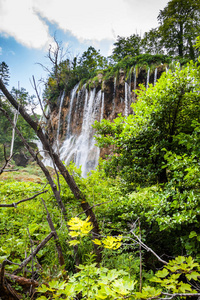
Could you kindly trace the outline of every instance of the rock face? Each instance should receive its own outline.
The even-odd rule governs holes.
[[[61,159],[68,164],[70,161],[74,161],[77,166],[82,166],[82,175],[85,177],[89,171],[95,169],[98,163],[100,152],[99,148],[95,145],[94,130],[92,126],[96,120],[100,122],[103,118],[113,120],[120,112],[123,116],[127,116],[133,112],[130,105],[137,100],[134,90],[142,83],[148,86],[149,82],[155,84],[157,79],[165,69],[164,66],[150,72],[143,69],[137,70],[132,70],[127,77],[125,73],[122,69],[119,72],[118,78],[111,78],[105,82],[102,81],[102,75],[98,74],[98,83],[94,84],[94,87],[88,90],[85,85],[81,88],[78,83],[73,89],[69,95],[65,95],[63,91],[58,100],[56,108],[50,113],[50,120],[48,124],[48,133],[51,138],[54,148],[60,155]],[[48,156],[44,156],[44,162],[47,166],[52,164]]]

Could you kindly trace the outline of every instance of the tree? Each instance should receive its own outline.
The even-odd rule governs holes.
[[[11,125],[8,121],[6,117],[0,112],[1,117],[0,120],[0,141],[1,149],[3,144],[7,147],[11,147],[11,156],[14,152],[15,155],[20,154],[20,152],[22,156],[27,156],[27,160],[29,156],[26,150],[24,150],[24,146],[22,142],[18,136],[14,136],[14,130]],[[1,106],[2,107],[7,111],[8,111],[11,117],[16,120],[16,119],[17,118],[13,116],[18,116],[18,127],[28,142],[29,142],[33,145],[33,141],[35,137],[35,132],[31,129],[20,115],[18,115],[18,110],[12,108],[6,100],[2,101]],[[30,96],[27,91],[23,88],[19,89],[12,88],[11,93],[21,104],[22,105],[28,109],[30,109],[29,105],[30,105],[33,100],[34,96]],[[0,159],[3,159],[3,154],[1,154]],[[16,156],[13,158],[15,159]]]
[[[129,115],[127,118],[119,117],[112,123],[108,120],[104,120],[100,123],[96,123],[97,135],[97,140],[101,148],[112,145],[114,154],[110,157],[109,161],[105,163],[107,172],[114,176],[119,175],[133,186],[137,185],[148,186],[157,182],[162,183],[167,181],[167,177],[165,155],[165,151],[172,151],[177,154],[188,152],[184,145],[179,145],[175,138],[179,133],[192,134],[194,129],[192,125],[193,120],[200,122],[200,110],[199,103],[200,97],[198,91],[200,68],[192,64],[180,69],[178,65],[175,72],[163,73],[155,86],[150,86],[147,90],[143,86],[138,93],[138,102],[132,105],[135,115]]]
[[[163,46],[161,43],[161,37],[157,28],[153,29],[152,28],[149,32],[145,32],[141,42],[141,46],[142,46],[143,53],[149,53],[154,55],[157,54],[164,54],[164,51]]]
[[[4,62],[1,62],[0,65],[0,79],[2,79],[5,85],[7,85],[9,80],[9,69],[8,65]]]
[[[118,36],[117,38],[117,42],[114,43],[114,48],[111,58],[112,56],[113,60],[117,62],[127,56],[136,56],[140,54],[141,52],[141,38],[138,34],[134,34],[129,37],[126,37],[128,38]]]
[[[41,142],[43,146],[44,150],[48,152],[54,164],[55,168],[57,168],[64,179],[68,185],[77,201],[77,204],[82,208],[84,212],[89,218],[93,226],[92,234],[94,240],[99,234],[99,226],[95,215],[91,207],[87,201],[84,195],[79,188],[74,180],[73,176],[71,176],[69,172],[63,163],[60,159],[59,155],[55,152],[51,146],[47,136],[44,132],[42,126],[38,122],[38,120],[34,120],[27,112],[24,106],[17,102],[12,95],[7,89],[4,84],[0,78],[0,88],[3,93],[11,105],[17,110],[18,110],[24,120],[34,131]],[[33,151],[28,143],[22,138],[23,142],[33,157],[39,165],[43,171],[51,186],[54,195],[58,195],[57,201],[60,206],[62,211],[65,216],[66,214],[66,210],[61,200],[59,192],[56,185],[53,181],[51,175],[49,180],[49,173],[37,156]],[[101,258],[101,249],[96,245],[94,245],[96,256],[97,261],[100,262]]]
[[[166,49],[169,55],[178,55],[180,58],[187,57],[191,59],[195,59],[196,55],[194,48],[195,40],[199,33],[200,25],[200,2],[191,0],[171,0],[163,10],[161,10],[158,16],[158,20],[160,24],[159,31],[162,38],[162,42]]]
[[[99,70],[104,69],[107,65],[107,59],[103,56],[100,54],[100,50],[97,51],[94,47],[90,46],[86,51],[84,51],[82,55],[78,61],[78,66],[76,66],[75,71],[78,72],[79,80],[85,78],[89,79],[95,76],[97,70]]]

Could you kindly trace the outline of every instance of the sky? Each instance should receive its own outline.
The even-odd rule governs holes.
[[[116,40],[118,36],[127,37],[138,32],[142,37],[144,33],[158,26],[157,17],[159,13],[167,4],[169,0],[62,0],[0,0],[0,62],[4,61],[9,66],[10,74],[10,79],[9,90],[13,87],[22,87],[26,89],[30,95],[35,94],[32,84],[32,76],[34,76],[36,81],[39,84],[41,78],[45,79],[47,74],[41,66],[41,64],[49,68],[50,64],[47,57],[49,46],[54,44],[53,37],[56,36],[56,39],[61,43],[69,58],[76,56],[80,56],[90,46],[95,47],[102,55],[107,56],[112,53],[113,44]],[[42,85],[40,84],[37,89],[42,92]]]

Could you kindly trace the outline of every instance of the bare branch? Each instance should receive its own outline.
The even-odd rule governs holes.
[[[5,169],[12,157],[11,155],[8,159],[6,153],[6,148],[4,144],[4,156],[5,162],[3,166],[0,170],[0,176],[4,171],[5,173]]]
[[[141,244],[139,244],[139,248],[140,262],[140,283],[139,290],[141,293],[142,289],[142,253]],[[140,236],[140,241],[141,239],[141,232],[140,219],[138,219],[138,223]]]
[[[4,172],[12,172],[20,170],[18,169],[4,169],[3,173]]]
[[[32,238],[31,240],[31,236],[28,228],[27,226],[27,231],[29,236],[31,249],[31,256],[32,260],[31,258],[32,264],[32,279],[33,279],[34,265],[33,252],[33,248],[34,244]]]
[[[161,295],[167,296],[169,297],[163,298],[156,298],[159,300],[169,300],[173,299],[177,297],[200,297],[200,293],[176,293],[175,294],[165,293],[162,292]],[[148,298],[148,300],[152,299],[153,298]]]
[[[148,252],[150,252],[161,262],[166,265],[167,263],[168,265],[168,263],[160,258],[154,251],[141,241],[141,240],[133,231],[132,229],[131,231],[130,231],[137,240],[142,247]]]
[[[32,255],[31,255],[22,262],[19,268],[14,271],[13,274],[14,275],[18,274],[23,268],[24,267],[31,261],[32,257],[34,257],[46,244],[54,235],[56,233],[52,232],[51,232],[35,249],[34,251],[33,249]]]
[[[65,263],[64,258],[62,251],[62,249],[60,243],[59,238],[56,231],[52,220],[49,212],[45,203],[43,199],[41,197],[41,199],[46,210],[47,216],[47,220],[50,228],[53,233],[54,231],[54,238],[56,245],[59,261],[59,262],[62,267]]]
[[[12,295],[14,299],[20,300],[21,298],[20,294],[19,296],[18,294],[6,280],[5,277],[5,267],[7,264],[11,264],[13,263],[6,259],[5,259],[2,264],[1,266],[0,275],[0,290],[5,294],[10,294]]]
[[[11,104],[13,106],[17,109],[19,106],[19,111],[21,115],[24,119],[33,129],[42,143],[45,150],[49,152],[50,155],[55,162],[56,166],[65,180],[80,205],[85,212],[86,210],[86,216],[90,218],[90,221],[93,225],[93,231],[92,229],[93,239],[97,235],[99,235],[99,227],[97,219],[89,204],[86,199],[85,195],[81,191],[74,179],[70,174],[66,167],[61,160],[59,156],[52,148],[50,144],[48,139],[42,130],[41,126],[38,126],[38,123],[34,121],[31,117],[21,105],[18,105],[17,101],[13,97],[9,92],[5,86],[2,80],[0,78],[0,88],[8,100]],[[97,256],[96,257],[97,262],[101,262],[101,251],[97,245],[94,245],[95,251]],[[62,205],[62,210],[65,214],[66,217],[66,210],[59,195],[59,206]],[[58,193],[56,185],[53,182],[51,177],[52,186],[51,185],[54,192]],[[40,160],[40,167],[43,163]],[[45,169],[45,167],[43,164],[43,169]],[[49,170],[45,170],[46,173]],[[58,202],[58,197],[56,199]],[[34,156],[35,159],[35,153]]]
[[[21,200],[15,203],[9,204],[0,204],[0,207],[12,207],[16,208],[18,204],[31,200],[44,193],[48,192],[48,190],[46,190],[41,192],[40,192],[31,197]]]
[[[40,106],[44,116],[45,116],[46,119],[49,119],[49,116],[46,115],[43,108],[42,102],[39,95],[36,84],[34,76],[32,76],[33,78],[34,89],[35,91],[40,104]]]

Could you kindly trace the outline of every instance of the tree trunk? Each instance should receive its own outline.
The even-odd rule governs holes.
[[[3,83],[3,82],[0,78],[0,88],[5,96],[14,108],[18,110],[21,115],[24,119],[33,129],[42,143],[43,144],[43,148],[47,151],[54,162],[56,166],[65,180],[75,197],[79,202],[83,210],[86,210],[86,215],[90,217],[90,220],[93,225],[93,231],[92,229],[93,239],[95,239],[98,235],[99,237],[99,228],[98,223],[96,217],[85,197],[81,192],[77,185],[76,184],[73,178],[69,173],[57,154],[54,151],[51,146],[40,125],[32,119],[23,106],[18,103],[9,92]],[[95,245],[95,250],[97,257],[97,261],[100,262],[101,258],[101,252],[100,248]]]
[[[183,57],[183,25],[181,22],[179,25],[178,40],[178,49],[179,55],[182,59]]]

